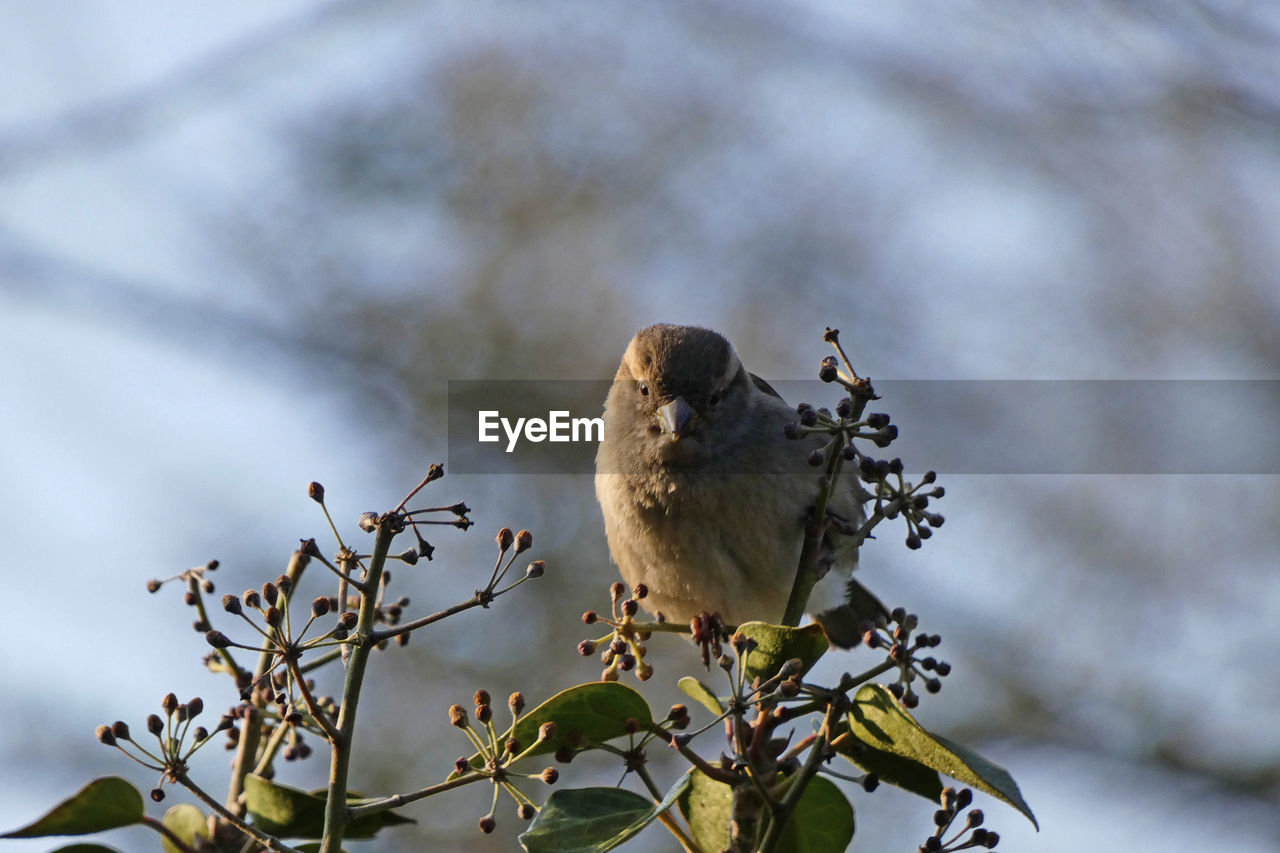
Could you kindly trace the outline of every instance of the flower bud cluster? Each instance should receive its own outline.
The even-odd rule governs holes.
[[[941,642],[940,635],[917,631],[918,617],[899,606],[890,613],[890,626],[882,628],[868,622],[864,624],[863,642],[871,649],[887,648],[889,658],[898,666],[899,679],[888,686],[889,691],[907,708],[916,708],[920,702],[915,689],[916,684],[923,684],[927,693],[938,693],[942,686],[941,679],[950,673],[952,667],[947,662],[938,660],[931,656],[919,656],[922,650],[938,646]]]
[[[514,765],[535,751],[545,751],[544,743],[557,741],[558,731],[555,722],[545,722],[539,727],[536,740],[532,743],[524,743],[514,734],[526,705],[524,694],[518,691],[508,696],[507,705],[512,717],[511,728],[501,735],[493,724],[492,700],[488,691],[479,688],[473,696],[473,713],[469,716],[462,704],[453,704],[448,711],[450,724],[464,731],[468,739],[479,751],[472,757],[458,757],[453,766],[455,778],[475,774],[475,779],[486,778],[495,786],[492,808],[479,821],[481,832],[490,833],[497,827],[495,814],[500,793],[504,791],[515,801],[517,815],[523,820],[532,820],[539,808],[514,783]],[[536,779],[548,785],[558,781],[559,771],[553,767],[547,767],[538,772],[521,774],[530,779]]]
[[[637,678],[642,681],[648,680],[654,673],[653,667],[644,659],[651,634],[637,619],[640,609],[640,603],[649,593],[644,583],[637,584],[627,597],[625,584],[614,582],[610,587],[611,617],[603,617],[596,611],[583,612],[582,621],[588,625],[603,623],[612,629],[601,638],[583,640],[577,646],[580,656],[590,656],[599,651],[603,667],[601,681],[617,681],[621,672],[635,671]]]
[[[940,794],[940,807],[933,815],[934,831],[918,848],[918,853],[944,853],[948,851],[977,848],[994,849],[1001,838],[998,833],[983,827],[984,815],[980,809],[968,809],[972,802],[972,792],[969,788],[956,789],[948,786]],[[946,834],[953,828],[962,811],[966,812],[963,820],[951,837]]]

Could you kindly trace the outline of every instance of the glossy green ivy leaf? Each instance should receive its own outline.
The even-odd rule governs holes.
[[[870,747],[920,765],[982,790],[1009,804],[1026,816],[1038,830],[1038,823],[1014,781],[1005,769],[987,760],[973,750],[929,733],[897,702],[887,688],[878,684],[867,684],[858,690],[848,716],[851,733],[857,740]],[[924,793],[908,785],[900,785],[918,793]],[[901,784],[886,775],[885,779],[895,784]]]
[[[645,797],[623,789],[604,787],[556,790],[548,799],[526,832],[518,837],[528,853],[603,853],[624,843],[649,825],[674,804],[689,783],[691,772],[681,777],[658,805]]]
[[[255,825],[265,832],[282,837],[315,839],[322,837],[326,799],[323,792],[312,793],[272,782],[255,775],[245,776],[245,789],[246,805]],[[345,836],[353,839],[372,838],[382,827],[415,822],[389,810],[363,816],[348,824]],[[372,801],[349,791],[348,805],[357,806]]]
[[[843,853],[851,842],[855,828],[853,807],[835,784],[821,776],[815,776],[809,783],[779,841],[776,850],[780,853]],[[732,792],[728,785],[711,779],[698,772],[693,772],[688,788],[678,801],[689,825],[694,840],[703,850],[723,850],[729,847],[729,828],[732,815]]]
[[[730,786],[714,780],[695,770],[690,777],[690,783],[678,800],[680,809],[688,824],[694,841],[701,850],[726,850],[729,846],[729,824],[732,813],[732,796]]]
[[[91,782],[71,797],[65,800],[36,821],[23,828],[4,834],[0,838],[26,838],[65,835],[81,835],[135,824],[143,821],[144,811],[142,796],[132,784],[120,777],[102,777]]]
[[[680,690],[707,709],[713,714],[719,717],[725,710],[714,692],[699,680],[691,676],[683,676],[677,683]]]
[[[829,642],[821,626],[815,623],[799,628],[769,624],[762,622],[748,622],[739,626],[737,630],[757,642],[757,648],[747,656],[746,675],[748,683],[757,676],[766,679],[774,677],[785,662],[797,657],[802,663],[802,674],[810,669],[828,650]]]
[[[556,724],[557,736],[539,743],[529,755],[551,753],[580,737],[584,742],[601,743],[627,734],[627,721],[634,718],[642,729],[653,723],[652,713],[645,699],[631,687],[617,682],[590,682],[569,688],[553,696],[535,708],[522,714],[515,726],[500,737],[500,743],[513,736],[526,747],[532,746],[537,740],[540,727],[548,721]],[[473,767],[480,767],[483,762],[478,752],[469,759]],[[449,778],[458,776],[455,770]]]
[[[836,785],[823,776],[815,776],[809,783],[782,835],[778,849],[792,853],[844,853],[854,836],[855,822],[853,806]]]
[[[209,836],[207,818],[198,808],[191,804],[176,804],[167,810],[161,822],[189,847],[194,847],[197,838],[207,840]],[[163,836],[162,843],[165,853],[181,853],[181,849],[168,838]]]

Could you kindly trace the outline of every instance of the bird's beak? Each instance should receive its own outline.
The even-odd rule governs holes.
[[[659,407],[656,413],[660,420],[663,430],[670,436],[672,441],[677,441],[687,434],[695,416],[694,409],[682,398],[678,396],[669,402]]]

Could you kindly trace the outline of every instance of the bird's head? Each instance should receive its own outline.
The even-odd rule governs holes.
[[[743,423],[751,389],[750,378],[727,339],[705,328],[663,324],[640,330],[628,346],[617,374],[609,402],[610,414],[626,423],[634,434],[639,434],[646,448],[668,461],[692,461],[733,441]]]

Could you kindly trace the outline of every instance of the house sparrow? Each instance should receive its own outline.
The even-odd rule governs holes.
[[[767,383],[746,370],[729,342],[716,332],[692,326],[656,325],[639,331],[627,348],[605,402],[604,435],[597,454],[595,484],[611,553],[628,585],[645,584],[649,592],[642,605],[670,619],[685,621],[702,612],[718,612],[728,625],[756,619],[776,623],[783,617],[805,535],[806,522],[818,496],[818,474],[806,461],[822,437],[794,440],[784,436],[784,427],[798,416]],[[857,642],[863,620],[883,616],[883,604],[851,580],[844,605],[817,615],[835,644],[847,646]],[[850,471],[832,495],[829,511],[856,525],[864,518],[857,477]],[[840,550],[840,534],[832,527],[824,539],[822,557],[846,575],[854,567],[856,549]]]

